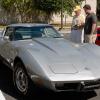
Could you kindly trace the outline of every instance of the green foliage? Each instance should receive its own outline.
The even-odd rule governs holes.
[[[62,6],[61,3],[62,5],[62,0],[1,0],[0,2],[1,6],[5,11],[11,15],[20,16],[21,22],[28,22],[26,21],[32,22],[32,21],[34,18],[39,20],[39,16],[45,17],[44,20],[49,21],[53,13],[56,13],[61,11]],[[63,11],[65,11],[69,14],[71,14],[73,10],[73,7],[77,4],[81,4],[79,3],[83,0],[63,0]]]
[[[14,0],[1,0],[0,3],[2,8],[6,10],[8,12],[10,12],[12,8],[13,10],[14,8]]]
[[[35,4],[36,8],[37,9],[47,12],[55,12],[59,11],[59,10],[61,7],[60,8],[61,4],[61,0],[35,0]]]
[[[62,2],[61,4],[62,0],[34,0],[36,8],[37,9],[50,13],[55,12],[60,12],[61,10],[61,6]],[[70,14],[72,11],[74,6],[75,8],[75,5],[80,4],[81,1],[84,1],[82,0],[63,0],[63,10],[65,10]]]
[[[97,0],[97,15],[99,22],[100,20],[100,0]]]
[[[31,14],[33,9],[31,8],[33,8],[33,4],[32,0],[13,0],[15,1],[14,4],[16,8],[17,13],[21,16],[21,21],[23,22],[27,22],[28,18],[29,16],[30,18],[32,14]]]
[[[23,22],[27,22],[29,18],[27,17],[31,17],[33,8],[33,4],[32,0],[1,0],[0,5],[1,3],[1,6],[6,12],[12,16],[12,15],[19,16],[22,23]]]

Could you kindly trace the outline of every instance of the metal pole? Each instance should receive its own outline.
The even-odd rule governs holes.
[[[66,20],[67,16],[65,14],[65,27],[66,25]]]
[[[61,0],[61,29],[63,29],[63,0]]]

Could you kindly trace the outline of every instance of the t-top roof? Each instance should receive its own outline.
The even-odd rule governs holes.
[[[35,23],[18,23],[16,24],[7,25],[10,27],[19,27],[17,26],[22,27],[28,27],[41,26],[52,26],[48,24]]]

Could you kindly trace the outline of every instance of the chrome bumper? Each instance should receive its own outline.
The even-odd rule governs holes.
[[[99,89],[100,87],[100,80],[97,80],[93,81],[84,81],[73,83],[61,83],[63,84],[56,83],[55,85],[55,89],[58,91],[88,91],[96,89]]]

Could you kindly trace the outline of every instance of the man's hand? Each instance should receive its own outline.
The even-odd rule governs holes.
[[[96,37],[96,35],[95,34],[91,34],[90,37],[90,43],[95,43]]]

